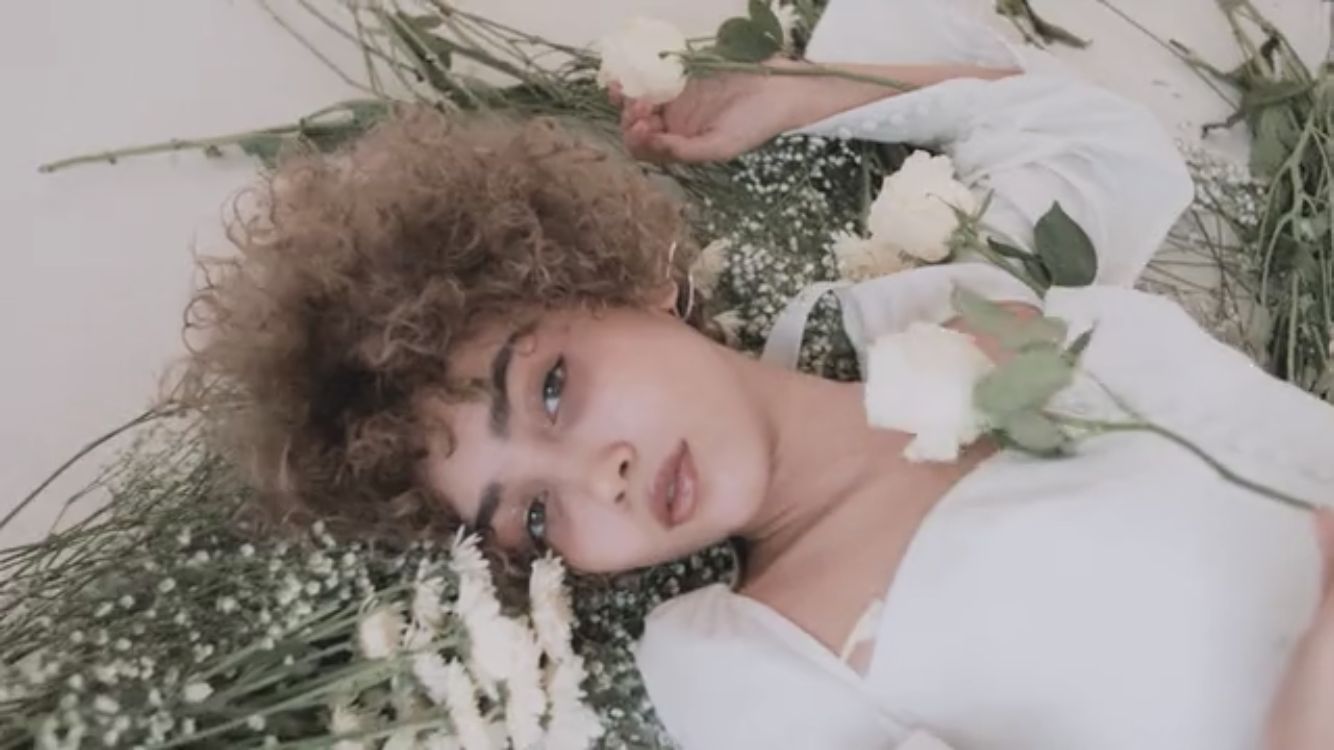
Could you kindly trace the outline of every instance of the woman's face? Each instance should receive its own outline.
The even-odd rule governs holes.
[[[426,411],[449,427],[433,444],[423,467],[427,481],[467,523],[488,527],[499,545],[516,553],[549,545],[574,568],[589,572],[621,571],[674,559],[732,536],[754,517],[768,488],[771,443],[757,398],[744,382],[748,361],[665,314],[646,310],[618,309],[595,314],[581,311],[547,313],[535,326],[519,330],[495,325],[461,347],[451,362],[456,374],[485,383],[489,396],[462,402],[431,402]]]

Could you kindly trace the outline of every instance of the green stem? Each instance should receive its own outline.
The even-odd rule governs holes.
[[[800,67],[779,67],[750,63],[735,62],[714,58],[691,57],[686,59],[687,67],[692,71],[704,70],[710,71],[746,73],[757,75],[776,76],[833,78],[882,86],[901,92],[911,91],[919,87],[897,79],[853,72],[811,63]]]
[[[355,80],[325,54],[314,44],[292,26],[276,11],[269,4],[267,0],[260,0],[259,5],[272,20],[345,83],[355,89],[373,95],[378,94],[374,90]]]
[[[1041,298],[1045,296],[1046,288],[1025,271],[1014,263],[996,253],[984,242],[979,241],[973,243],[973,248],[993,264],[1006,271],[1033,290]]]
[[[1201,60],[1179,43],[1165,41],[1142,24],[1107,0],[1095,0],[1100,4],[1185,63],[1194,73],[1228,105],[1233,107],[1237,106],[1237,102],[1228,96],[1204,71],[1208,70],[1222,77],[1221,73],[1207,63]]]
[[[40,173],[52,173],[66,168],[83,164],[103,162],[113,165],[122,158],[172,152],[186,150],[202,150],[234,145],[250,138],[266,135],[289,135],[299,131],[298,126],[293,125],[245,131],[202,139],[176,139],[133,147],[81,155],[43,164],[38,167]]]
[[[1125,422],[1112,422],[1088,419],[1044,411],[1046,416],[1062,424],[1102,433],[1140,431],[1156,434],[1189,451],[1207,464],[1226,480],[1238,486],[1275,500],[1296,509],[1312,512],[1318,510],[1315,504],[1260,484],[1237,474],[1211,455],[1185,437],[1164,427],[1147,421]]]
[[[49,486],[74,464],[99,447],[122,434],[151,421],[179,413],[179,410],[163,412],[156,409],[151,409],[90,442],[63,463],[0,520],[0,531],[4,528],[28,506]]]
[[[310,738],[266,746],[266,750],[303,750],[330,747],[330,740],[359,744],[382,738],[386,738],[402,730],[410,730],[417,732],[439,728],[450,728],[452,724],[448,714],[442,710],[426,714],[424,718],[411,721],[396,723],[375,729],[341,735]]]
[[[262,128],[197,139],[174,139],[137,146],[80,155],[39,165],[38,172],[50,173],[78,165],[101,162],[112,164],[123,158],[188,150],[205,150],[235,145],[256,137],[269,136],[286,136],[319,132],[323,126],[314,120],[332,113],[349,110],[349,106],[359,102],[352,101],[338,103],[318,110],[292,124]]]

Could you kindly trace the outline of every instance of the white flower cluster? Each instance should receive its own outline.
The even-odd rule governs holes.
[[[457,596],[453,604],[442,603],[443,580],[419,575],[412,601],[413,622],[409,625],[392,608],[380,607],[365,615],[358,628],[362,651],[368,658],[387,659],[403,649],[411,649],[411,671],[431,702],[447,710],[456,738],[463,750],[488,750],[492,748],[584,750],[602,735],[603,728],[596,714],[584,704],[581,685],[584,679],[583,661],[573,652],[571,641],[573,617],[564,584],[564,572],[559,562],[549,557],[535,563],[530,584],[531,624],[503,613],[487,563],[479,551],[476,535],[459,536],[452,547],[449,566],[457,583]],[[459,621],[467,637],[467,649],[443,654],[432,645],[452,616]],[[493,705],[503,697],[503,715],[498,721],[483,710],[483,701]],[[396,746],[415,747],[417,736],[399,735]],[[335,709],[333,722],[336,726],[340,714]]]
[[[906,159],[899,170],[885,177],[880,191],[871,206],[866,221],[869,237],[840,232],[835,238],[834,251],[845,279],[862,280],[897,272],[905,267],[905,257],[931,264],[944,261],[952,252],[951,241],[960,223],[956,212],[971,215],[978,209],[977,200],[968,187],[957,180],[952,159],[943,155],[934,156],[917,150]]]
[[[867,160],[852,144],[816,137],[784,137],[739,159],[723,196],[703,195],[704,214],[700,234],[714,239],[698,262],[693,274],[715,311],[714,321],[732,345],[756,351],[789,299],[810,283],[842,277],[829,238],[836,232],[853,233],[861,222],[861,190],[850,190],[848,185],[860,185]],[[810,323],[800,362],[802,369],[845,381],[857,378],[855,354],[842,335],[836,304],[829,298],[818,305]]]

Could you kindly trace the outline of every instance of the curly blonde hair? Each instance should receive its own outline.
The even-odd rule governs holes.
[[[186,322],[190,351],[181,400],[214,411],[220,435],[256,484],[267,507],[283,517],[317,517],[351,524],[362,533],[419,534],[455,523],[420,482],[415,467],[424,453],[424,429],[412,406],[422,394],[460,395],[450,376],[451,351],[482,325],[564,306],[643,306],[678,278],[695,254],[679,204],[658,189],[628,160],[583,141],[549,121],[514,122],[491,117],[458,121],[425,107],[405,107],[336,154],[292,153],[257,186],[237,197],[227,233],[240,255],[201,262],[204,281],[192,299]],[[228,394],[231,404],[221,409],[218,394]]]

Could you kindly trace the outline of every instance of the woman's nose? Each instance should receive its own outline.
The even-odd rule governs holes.
[[[588,473],[589,488],[594,500],[619,505],[627,499],[630,486],[630,479],[637,457],[633,446],[623,441],[617,441],[597,452]]]

